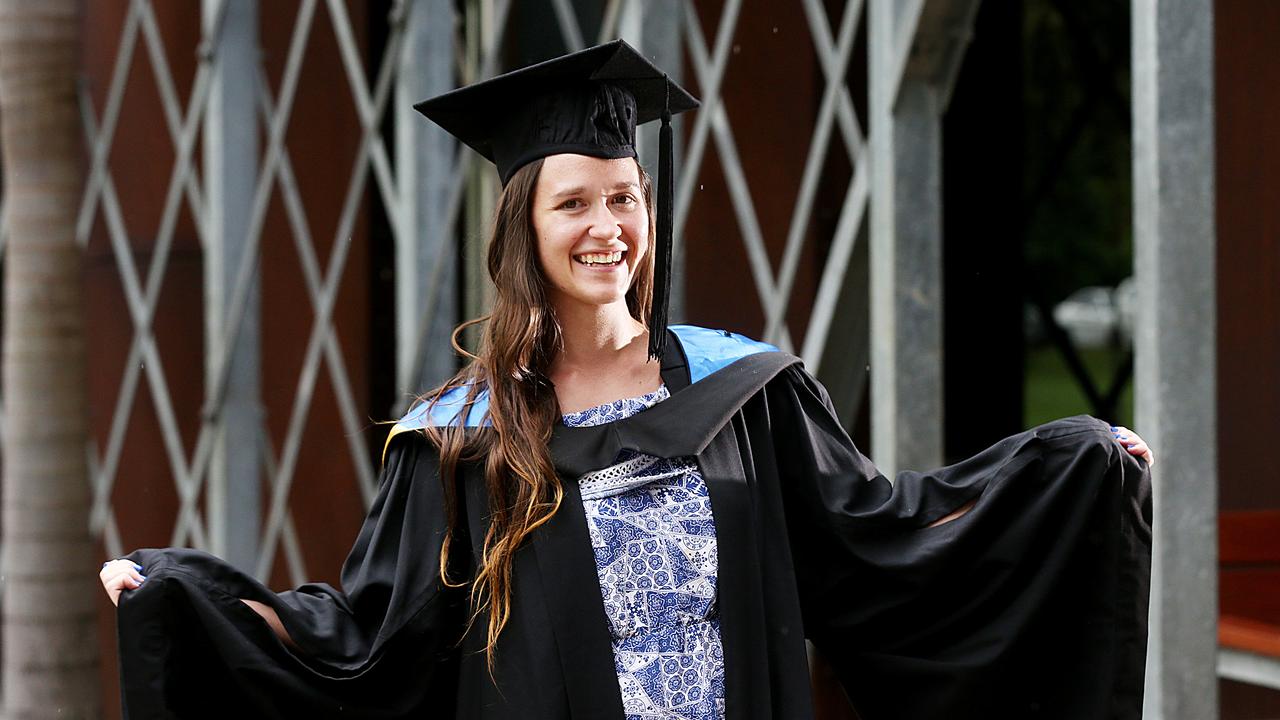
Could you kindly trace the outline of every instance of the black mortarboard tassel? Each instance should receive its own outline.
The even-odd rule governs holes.
[[[659,157],[655,260],[653,295],[649,323],[649,357],[661,360],[665,345],[670,291],[673,248],[673,198],[674,178],[673,139],[668,91],[661,117],[659,136]]]

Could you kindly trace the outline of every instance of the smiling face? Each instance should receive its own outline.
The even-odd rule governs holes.
[[[534,194],[531,219],[537,238],[537,250],[551,302],[558,307],[573,304],[596,306],[622,302],[644,263],[648,262],[650,217],[643,193],[638,165],[633,158],[604,159],[572,154],[558,154],[544,158]]]

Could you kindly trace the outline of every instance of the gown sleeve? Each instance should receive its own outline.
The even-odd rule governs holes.
[[[126,719],[213,717],[289,718],[316,717],[382,718],[447,715],[456,691],[456,643],[465,620],[465,595],[461,588],[446,588],[439,579],[439,553],[447,526],[436,453],[418,433],[405,433],[392,443],[379,479],[379,490],[341,572],[341,589],[315,582],[279,594],[213,555],[191,549],[139,549],[126,557],[143,566],[148,579],[140,588],[122,592],[117,613],[122,699]],[[241,598],[259,601],[273,607],[297,648],[288,648]],[[469,548],[464,537],[452,547]]]
[[[894,718],[1137,718],[1141,717],[1151,550],[1151,484],[1146,462],[1127,454],[1111,436],[1107,423],[1088,416],[1066,418],[1014,435],[959,463],[927,472],[903,471],[891,483],[860,453],[842,428],[822,385],[797,364],[786,371],[788,381],[774,384],[769,401],[784,506],[807,636],[835,670],[862,720]],[[976,503],[960,518],[932,528],[926,526],[972,500]]]

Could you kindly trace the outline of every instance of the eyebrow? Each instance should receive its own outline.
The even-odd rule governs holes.
[[[552,196],[553,200],[568,196],[584,194],[586,192],[586,188],[579,186],[560,190]],[[630,181],[621,181],[610,188],[610,191],[616,191],[626,189],[639,189],[638,183]]]

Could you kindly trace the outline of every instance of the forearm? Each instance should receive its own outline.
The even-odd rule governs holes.
[[[267,623],[275,634],[288,646],[294,649],[298,649],[296,645],[288,634],[274,609],[269,606],[259,602],[245,599],[242,598],[242,601],[261,616]]]
[[[932,528],[952,521],[962,516],[970,510],[977,502],[976,498],[967,502],[961,507],[947,515],[929,524],[927,527]]]

